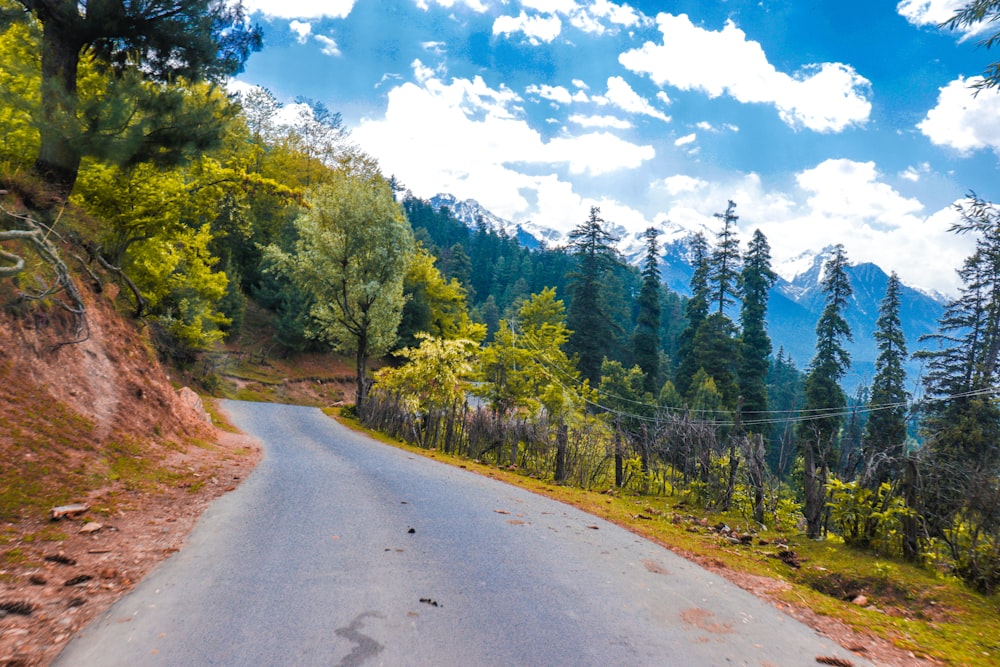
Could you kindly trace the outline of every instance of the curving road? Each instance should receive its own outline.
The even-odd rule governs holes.
[[[811,665],[817,656],[841,656],[856,665],[870,665],[737,587],[656,545],[581,511],[483,477],[410,454],[349,431],[313,408],[226,401],[233,422],[265,443],[265,459],[238,489],[215,502],[202,517],[185,546],[70,643],[54,664],[77,667],[230,665],[235,666],[524,666]]]

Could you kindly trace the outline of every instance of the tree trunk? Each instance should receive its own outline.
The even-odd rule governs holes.
[[[823,507],[822,498],[822,486],[819,481],[816,463],[816,445],[811,442],[806,442],[804,450],[804,489],[805,502],[804,513],[807,525],[807,536],[811,539],[819,539],[821,532]]]
[[[74,33],[78,28],[59,18],[50,16],[43,22],[41,76],[41,94],[42,118],[39,124],[40,146],[34,170],[45,182],[55,187],[64,198],[69,196],[77,179],[81,158],[81,152],[77,136],[77,74],[81,45]]]
[[[367,354],[365,349],[365,345],[359,342],[358,349],[356,353],[356,375],[357,381],[355,405],[358,412],[363,408],[368,392],[367,363]]]
[[[568,429],[565,423],[561,423],[557,426],[556,443],[556,455],[554,481],[558,484],[566,480],[566,453],[568,442]]]
[[[615,470],[615,486],[618,488],[622,487],[624,481],[623,458],[623,451],[622,434],[620,429],[616,428],[614,436],[614,448]]]
[[[908,457],[905,462],[902,492],[906,507],[911,513],[903,517],[903,540],[902,549],[904,558],[912,562],[919,559],[917,491],[917,468],[916,463],[913,459]]]
[[[763,435],[758,433],[752,433],[746,441],[749,449],[747,459],[750,486],[753,490],[754,503],[753,508],[753,518],[759,524],[764,524],[765,504],[764,506],[765,494],[764,484],[766,471],[766,447]]]

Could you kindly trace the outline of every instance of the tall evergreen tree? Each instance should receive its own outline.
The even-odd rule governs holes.
[[[723,225],[722,229],[717,233],[716,244],[712,251],[710,266],[709,279],[712,286],[712,301],[718,313],[724,313],[726,307],[733,304],[737,289],[740,272],[740,253],[736,225],[739,217],[735,215],[736,204],[730,200],[725,213],[717,213],[713,216],[722,221]]]
[[[755,230],[744,258],[740,279],[740,290],[742,298],[741,318],[741,361],[739,373],[740,392],[743,398],[743,409],[752,420],[755,413],[765,413],[768,409],[767,377],[772,346],[767,332],[766,317],[769,292],[778,276],[772,271],[770,261],[770,248],[766,238],[760,230]]]
[[[569,353],[578,355],[581,375],[595,387],[599,384],[602,360],[609,352],[614,333],[614,328],[603,295],[602,286],[604,277],[616,261],[616,253],[612,245],[617,239],[604,229],[605,222],[600,216],[600,208],[591,207],[588,219],[575,228],[569,235],[569,246],[577,261],[576,270],[570,275],[572,298],[568,311],[567,323],[571,331],[568,347]]]
[[[685,304],[684,313],[688,323],[679,336],[677,365],[674,377],[675,388],[682,395],[686,395],[691,387],[692,380],[699,367],[697,359],[693,355],[694,340],[697,331],[708,315],[709,309],[709,275],[710,269],[708,243],[703,234],[699,233],[690,238],[690,254],[693,271],[690,283],[691,295]]]
[[[251,52],[261,47],[260,30],[247,22],[242,4],[201,0],[170,0],[162,2],[71,0],[17,0],[41,25],[41,112],[35,119],[41,140],[34,171],[64,195],[68,195],[76,181],[82,156],[129,152],[124,161],[131,163],[175,157],[179,148],[199,143],[202,149],[218,139],[218,119],[201,117],[195,122],[184,122],[186,97],[167,86],[138,86],[139,80],[163,84],[205,81],[220,83],[240,71]],[[79,65],[85,57],[109,71],[107,97],[120,104],[118,109],[107,106],[81,108],[78,86]],[[119,96],[124,92],[132,99],[125,101]],[[207,135],[199,125],[210,126]]]
[[[850,356],[843,343],[853,340],[849,326],[843,316],[853,292],[846,272],[847,260],[843,245],[838,244],[824,266],[824,277],[821,284],[825,299],[825,306],[816,327],[816,351],[805,382],[805,419],[799,426],[799,438],[804,460],[804,485],[805,505],[804,512],[807,524],[807,533],[810,538],[819,538],[822,532],[827,470],[833,457],[847,397],[839,384],[850,366]]]
[[[876,362],[870,397],[870,415],[865,428],[865,475],[870,484],[875,487],[888,479],[896,464],[901,458],[906,437],[906,403],[908,396],[905,386],[906,374],[903,364],[908,355],[906,342],[899,314],[900,306],[900,283],[897,275],[894,271],[889,278],[884,298],[881,304],[874,336],[879,352]]]
[[[660,341],[659,334],[661,323],[660,297],[661,287],[660,281],[658,231],[651,226],[645,231],[646,251],[642,267],[642,282],[638,299],[638,316],[633,341],[635,363],[641,368],[645,375],[643,386],[646,392],[654,395],[660,390],[659,371]]]
[[[939,322],[939,333],[928,338],[939,346],[917,354],[929,360],[924,383],[927,411],[922,427],[925,440],[924,461],[920,475],[922,519],[931,535],[946,542],[957,561],[967,564],[959,574],[985,591],[996,585],[997,557],[983,557],[986,552],[974,546],[1000,543],[996,499],[999,495],[997,471],[1000,466],[1000,412],[997,387],[1000,380],[1000,210],[972,194],[967,202],[956,207],[963,218],[951,231],[978,235],[976,248],[958,273],[963,283],[957,298],[948,305]],[[974,536],[972,545],[961,539],[962,534]],[[964,529],[954,530],[959,515]]]

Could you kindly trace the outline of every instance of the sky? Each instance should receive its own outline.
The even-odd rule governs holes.
[[[253,20],[264,29],[264,49],[252,55],[236,84],[264,86],[286,105],[302,95],[341,113],[353,140],[417,196],[425,199],[441,192],[474,199],[501,218],[568,231],[587,219],[590,206],[600,206],[602,218],[626,237],[654,225],[673,224],[714,234],[729,200],[735,201],[739,232],[745,241],[758,228],[768,237],[776,270],[790,278],[798,255],[842,242],[851,262],[874,262],[912,286],[953,296],[959,284],[955,272],[972,248],[972,239],[947,232],[956,217],[953,206],[970,192],[996,200],[1000,135],[1000,92],[970,89],[986,66],[1000,55],[977,44],[984,35],[938,28],[963,3],[959,0],[845,1],[795,0],[660,1],[623,4],[605,0],[243,0]]]

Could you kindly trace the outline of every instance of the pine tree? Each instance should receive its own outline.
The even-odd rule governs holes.
[[[833,457],[842,419],[841,414],[846,405],[846,397],[839,383],[850,367],[850,356],[843,343],[852,340],[852,334],[843,314],[853,293],[846,271],[847,260],[843,245],[838,244],[824,266],[824,277],[821,284],[825,299],[825,306],[816,327],[817,340],[815,353],[805,383],[805,420],[799,425],[799,438],[804,458],[804,475],[805,513],[808,537],[816,539],[822,534],[826,480],[828,468]]]
[[[700,232],[691,237],[690,244],[691,263],[694,268],[690,283],[691,296],[685,303],[684,312],[688,323],[679,336],[677,366],[674,376],[674,386],[681,395],[686,395],[691,387],[692,379],[699,368],[697,359],[693,354],[694,339],[697,331],[709,313],[709,273],[710,269],[707,240]]]
[[[576,227],[569,235],[571,251],[577,259],[577,267],[571,275],[572,300],[568,310],[568,326],[572,331],[568,347],[569,353],[578,355],[580,373],[596,387],[599,382],[602,361],[612,347],[614,329],[602,291],[603,279],[617,259],[612,245],[617,239],[604,229],[605,222],[599,215],[599,207],[591,207],[587,221]]]
[[[865,455],[866,477],[872,487],[877,488],[879,484],[887,480],[901,458],[906,437],[906,403],[908,396],[905,386],[906,374],[903,364],[908,355],[906,342],[899,314],[900,306],[900,283],[897,275],[894,271],[889,278],[884,298],[881,304],[874,337],[879,351],[876,361],[869,406],[871,410],[865,429]]]
[[[770,265],[770,248],[765,235],[756,229],[744,257],[742,272],[740,276],[740,289],[742,298],[741,319],[741,361],[739,373],[740,392],[743,398],[743,410],[751,419],[760,416],[768,410],[767,377],[772,346],[766,327],[766,317],[769,292],[777,278]]]
[[[712,251],[710,264],[709,279],[712,286],[712,301],[715,305],[718,313],[724,313],[726,307],[733,304],[740,273],[740,258],[739,241],[736,235],[736,222],[740,219],[735,213],[736,204],[730,200],[724,213],[715,213],[715,217],[723,222],[723,227],[717,235],[716,244]]]
[[[172,95],[169,86],[141,86],[137,80],[168,84],[183,80],[190,82],[206,81],[220,83],[241,70],[250,53],[262,47],[259,28],[249,26],[241,4],[198,0],[178,0],[166,3],[127,1],[114,2],[88,2],[84,0],[18,0],[41,25],[41,114],[36,120],[40,136],[40,146],[35,165],[36,173],[66,196],[73,188],[83,154],[108,155],[108,141],[122,139],[139,153],[128,158],[133,163],[147,159],[160,159],[180,146],[191,144],[201,131],[197,124],[178,123],[184,109],[184,96]],[[107,82],[109,99],[126,90],[130,96],[145,95],[144,99],[130,101],[131,113],[108,113],[109,107],[81,109],[77,77],[82,58],[88,58],[109,71]],[[108,126],[109,118],[124,122]],[[166,122],[149,122],[160,115]],[[205,124],[212,124],[212,119],[202,119]],[[211,129],[217,130],[218,118]]]
[[[660,345],[659,332],[661,324],[660,295],[659,245],[657,241],[658,231],[651,226],[645,231],[646,253],[642,268],[642,283],[637,303],[638,309],[637,325],[634,333],[633,344],[635,362],[645,374],[644,391],[655,395],[660,387],[659,376],[659,367]]]

